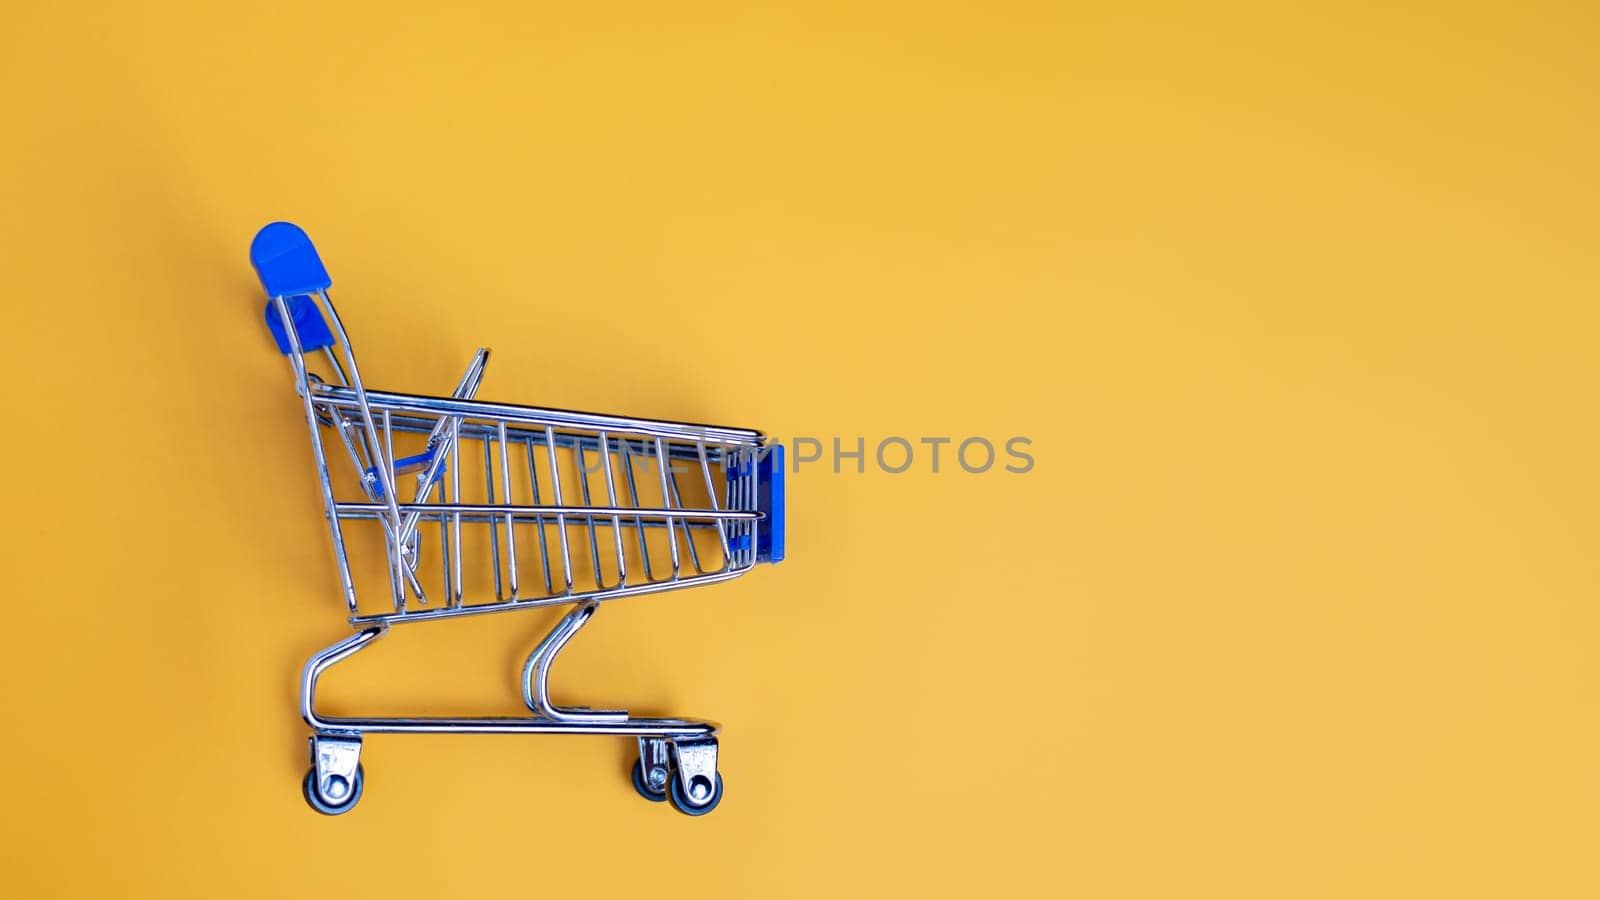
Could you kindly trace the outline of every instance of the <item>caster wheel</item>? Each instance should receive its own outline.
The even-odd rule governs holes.
[[[643,773],[641,761],[635,760],[632,770],[632,779],[633,787],[640,796],[651,802],[663,802],[667,800],[667,791],[664,789],[657,791],[650,786]]]
[[[690,789],[686,789],[681,778],[675,773],[669,784],[669,798],[674,808],[687,815],[694,816],[706,815],[718,806],[723,796],[723,781],[720,773],[716,773],[714,785],[710,784],[703,776],[696,776],[695,783]],[[700,803],[695,803],[691,801],[690,796],[700,796]]]
[[[316,771],[314,767],[308,771],[303,781],[303,795],[309,806],[319,813],[331,816],[340,815],[352,810],[362,796],[364,788],[364,770],[358,765],[353,785],[346,800],[336,805],[330,805],[323,800],[318,793],[315,786]]]

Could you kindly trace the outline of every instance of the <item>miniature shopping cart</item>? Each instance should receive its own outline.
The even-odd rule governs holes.
[[[693,719],[632,717],[625,711],[556,706],[548,693],[549,670],[560,652],[606,600],[728,580],[784,556],[783,450],[757,431],[487,402],[475,399],[489,353],[479,348],[451,396],[372,391],[364,385],[347,334],[327,292],[332,283],[309,238],[295,225],[280,222],[263,227],[251,245],[251,260],[268,295],[265,322],[291,365],[306,417],[342,593],[355,634],[313,655],[302,672],[301,714],[314,731],[303,796],[316,811],[335,816],[353,808],[363,793],[362,740],[369,733],[528,733],[614,735],[638,739],[633,787],[651,801],[669,800],[684,813],[702,816],[719,804],[722,792],[715,723]],[[523,696],[532,716],[487,718],[364,718],[323,716],[313,707],[316,684],[326,669],[367,647],[393,624],[556,606],[572,606],[530,654],[522,670]]]

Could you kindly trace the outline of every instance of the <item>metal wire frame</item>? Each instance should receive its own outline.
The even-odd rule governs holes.
[[[326,291],[317,293],[344,350],[342,362],[330,349],[324,351],[337,386],[311,373],[283,297],[275,299],[293,350],[289,355],[309,425],[340,578],[352,624],[357,626],[442,618],[611,599],[727,580],[753,568],[761,516],[755,509],[755,466],[743,464],[764,452],[765,437],[758,431],[472,400],[480,382],[488,352],[480,350],[451,398],[366,390],[348,340]],[[361,612],[344,526],[353,522],[378,522],[383,530],[392,609]],[[476,598],[469,593],[462,525],[486,526],[494,597]],[[358,500],[337,498],[323,441],[329,435],[340,444],[357,472],[365,496]],[[402,501],[395,437],[426,436],[412,502]],[[432,605],[419,575],[423,528],[437,534],[442,605]],[[463,500],[462,479],[468,452],[482,460],[482,503]],[[543,593],[526,591],[518,544],[530,550],[536,536]],[[574,533],[586,542],[594,578],[575,577]],[[651,556],[649,533],[666,534],[666,560]],[[513,481],[512,455],[526,460],[527,485]],[[704,486],[706,506],[685,506],[685,493]],[[695,535],[713,536],[715,553],[702,553]],[[641,566],[630,574],[628,560],[634,549]],[[563,474],[578,487],[577,497],[563,487]],[[532,503],[512,502],[519,491],[532,496]],[[698,476],[685,488],[680,475]],[[539,483],[541,459],[549,477]],[[660,502],[646,503],[647,488]],[[601,532],[611,538],[602,552]],[[603,558],[615,576],[607,580]]]

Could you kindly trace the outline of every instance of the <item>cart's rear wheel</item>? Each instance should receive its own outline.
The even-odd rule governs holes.
[[[644,774],[641,761],[635,760],[631,773],[633,786],[638,794],[645,799],[654,802],[665,802],[668,798],[666,787],[659,789],[652,788]]]
[[[669,785],[669,798],[674,808],[687,815],[694,816],[706,815],[718,806],[723,796],[723,781],[720,773],[714,773],[714,782],[702,775],[693,777],[690,784],[686,787],[680,774],[674,773]]]
[[[358,764],[353,784],[348,787],[348,797],[337,804],[330,804],[323,799],[316,788],[316,770],[314,766],[308,771],[303,781],[303,796],[312,809],[322,814],[332,816],[344,814],[354,808],[361,798],[364,790],[364,770]]]

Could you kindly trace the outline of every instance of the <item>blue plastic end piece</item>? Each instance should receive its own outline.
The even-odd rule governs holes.
[[[784,447],[780,444],[773,444],[758,464],[757,479],[757,510],[766,514],[764,526],[758,529],[756,556],[757,562],[778,563],[785,559],[785,482]]]
[[[303,295],[286,298],[296,335],[300,342],[302,354],[335,345],[337,342],[313,299]],[[290,354],[293,350],[275,300],[266,303],[265,320],[282,354]]]
[[[780,444],[772,444],[760,450],[756,463],[756,497],[755,510],[766,515],[756,529],[755,562],[780,563],[785,557],[785,488],[784,447]],[[747,477],[750,473],[749,467],[742,463],[728,470],[727,477],[731,488],[735,480]],[[731,549],[738,554],[750,550],[750,535],[741,535],[731,543]]]
[[[286,222],[276,222],[263,227],[253,239],[250,249],[250,259],[266,292],[269,297],[284,297],[317,293],[331,288],[331,279],[309,237],[296,225]]]

